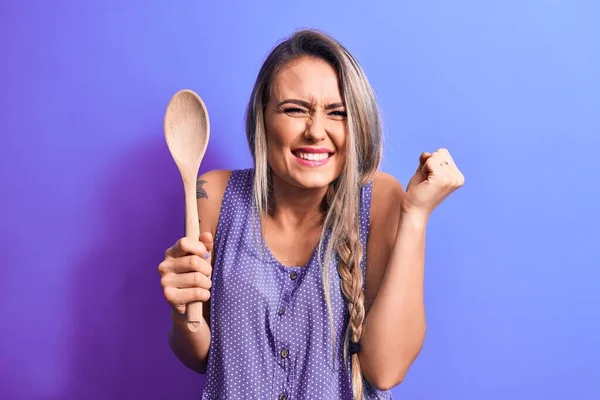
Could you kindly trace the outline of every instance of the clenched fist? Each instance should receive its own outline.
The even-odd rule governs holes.
[[[204,302],[209,301],[210,295],[211,281],[210,277],[212,270],[210,262],[210,253],[213,247],[213,239],[212,234],[207,232],[200,235],[199,241],[185,237],[180,239],[166,251],[164,260],[159,264],[158,269],[161,279],[161,284],[165,298],[172,308],[175,311],[183,317],[186,311],[186,304],[197,301]]]
[[[448,150],[443,148],[437,150],[432,153],[425,152],[420,155],[418,168],[407,186],[406,193],[403,203],[403,208],[405,212],[418,213],[427,216],[445,199],[464,184],[465,178],[455,163]]]

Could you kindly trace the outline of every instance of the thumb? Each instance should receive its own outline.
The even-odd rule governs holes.
[[[214,245],[213,236],[211,232],[203,232],[200,236],[199,240],[203,243],[209,252],[211,252],[213,248]]]
[[[428,172],[425,164],[428,159],[433,155],[427,152],[423,152],[419,158],[419,164],[414,175],[410,180],[406,188],[407,192],[411,188],[421,183],[426,180],[428,176]]]
[[[417,169],[417,172],[423,173],[426,177],[427,175],[427,171],[424,170],[424,167],[426,162],[432,155],[433,154],[426,152],[424,152],[420,155],[419,160],[419,165]]]

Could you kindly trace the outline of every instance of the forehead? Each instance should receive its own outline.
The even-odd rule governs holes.
[[[297,98],[309,101],[324,102],[341,102],[341,93],[338,79],[336,71],[330,64],[322,60],[307,57],[303,57],[288,64],[278,73],[273,82],[272,93],[276,100],[281,100],[285,98]]]

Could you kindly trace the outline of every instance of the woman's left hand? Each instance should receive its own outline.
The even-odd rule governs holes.
[[[419,161],[419,166],[416,172],[407,185],[406,192],[402,204],[402,211],[405,213],[423,215],[426,219],[440,203],[452,193],[464,184],[465,178],[454,162],[448,150],[444,149],[439,149],[432,153],[425,152],[421,154]]]

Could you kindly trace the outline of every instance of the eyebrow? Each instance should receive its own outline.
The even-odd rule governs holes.
[[[299,105],[306,108],[310,108],[313,106],[308,102],[303,100],[297,99],[286,99],[279,103],[279,107],[283,106],[285,104],[294,104]],[[324,109],[329,110],[337,108],[344,107],[344,103],[334,103],[328,104]]]

